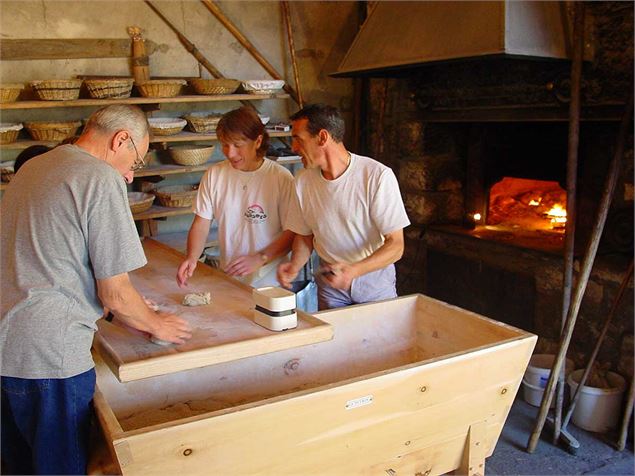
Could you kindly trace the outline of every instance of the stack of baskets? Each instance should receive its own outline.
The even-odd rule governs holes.
[[[155,191],[156,197],[161,205],[167,207],[177,207],[181,208],[190,206],[197,193],[198,186],[194,185],[174,185],[170,186],[159,187]]]
[[[240,81],[233,79],[192,79],[190,84],[194,89],[197,94],[204,95],[225,95],[234,93],[240,85]]]
[[[93,79],[85,80],[84,83],[91,97],[98,99],[113,99],[130,98],[132,88],[134,81],[132,78],[110,78],[108,79]]]
[[[148,121],[152,134],[156,136],[162,136],[173,135],[181,132],[187,123],[187,121],[183,119],[177,118],[149,118]]]
[[[135,84],[140,94],[145,97],[175,97],[179,95],[181,88],[187,84],[186,80],[174,79],[175,80],[150,80]]]
[[[70,79],[66,80],[43,80],[31,81],[29,84],[40,100],[52,100],[56,101],[65,100],[73,100],[78,99],[81,86],[83,81],[80,79]]]
[[[155,196],[149,193],[139,192],[128,192],[128,199],[131,212],[134,214],[142,213],[150,208],[154,202]]]
[[[174,162],[179,165],[192,166],[205,164],[210,158],[215,148],[215,145],[209,146],[185,145],[179,146],[170,147],[169,152]]]
[[[8,84],[4,84],[0,85],[0,103],[4,103],[15,102],[21,92],[24,89],[24,85],[19,83],[12,83]]]
[[[0,123],[0,144],[7,144],[15,142],[17,139],[19,132],[24,126],[20,123]]]
[[[44,122],[36,121],[38,122],[25,122],[25,127],[34,140],[49,141],[62,141],[75,135],[81,124],[81,121],[74,121],[54,122],[50,121]]]
[[[184,116],[188,123],[191,131],[197,133],[214,133],[219,122],[223,114],[207,113],[200,114],[194,113]]]

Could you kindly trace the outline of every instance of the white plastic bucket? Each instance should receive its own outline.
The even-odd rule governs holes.
[[[550,375],[551,368],[556,356],[552,354],[536,354],[531,357],[522,382],[538,387],[545,389]],[[570,359],[566,359],[565,378],[573,369],[574,362]]]
[[[544,391],[544,388],[528,383],[524,378],[522,382],[523,392],[523,397],[526,402],[533,406],[539,407],[541,404]],[[554,400],[553,397],[549,408],[554,408]]]
[[[574,411],[572,417],[572,422],[577,426],[583,429],[594,432],[605,432],[612,428],[616,427],[619,419],[625,383],[624,378],[613,372],[608,372],[607,377],[608,382],[612,388],[599,388],[587,386],[583,386]],[[585,369],[580,369],[570,373],[567,381],[572,397],[578,385],[578,383]]]

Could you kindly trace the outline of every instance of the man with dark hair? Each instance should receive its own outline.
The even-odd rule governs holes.
[[[51,150],[48,146],[40,145],[34,145],[26,148],[18,154],[14,162],[14,172],[17,173],[18,171],[26,162],[35,157],[43,154]]]
[[[141,166],[149,144],[148,125],[144,114],[137,106],[111,105],[97,111],[91,116],[82,135],[74,145],[62,145],[25,164],[6,189],[1,204],[0,222],[1,228],[0,266],[2,270],[0,312],[0,378],[2,413],[1,425],[3,470],[11,474],[86,474],[88,433],[91,419],[91,406],[96,378],[91,348],[97,321],[106,306],[124,323],[166,341],[181,345],[190,337],[190,326],[175,314],[152,311],[130,282],[128,272],[146,265],[146,261],[128,204],[123,176],[131,176]]]
[[[296,177],[296,186],[303,219],[295,221],[289,228],[296,233],[291,260],[278,266],[278,278],[280,283],[288,287],[306,262],[314,247],[322,262],[317,277],[319,310],[397,297],[394,263],[403,255],[403,228],[410,223],[405,210],[395,175],[390,168],[370,158],[350,153],[343,144],[345,124],[338,110],[328,105],[312,104],[292,115],[292,149],[301,156],[305,170]]]

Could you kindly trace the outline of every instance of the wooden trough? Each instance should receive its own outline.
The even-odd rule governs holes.
[[[485,458],[492,454],[537,339],[531,334],[419,294],[393,300],[318,313],[318,317],[334,326],[333,340],[121,384],[101,358],[96,354],[98,390],[95,397],[95,407],[107,441],[124,475],[169,474],[205,474],[244,475],[303,474],[337,475],[368,474],[392,475],[409,474],[434,475],[456,470],[461,474],[483,474]]]

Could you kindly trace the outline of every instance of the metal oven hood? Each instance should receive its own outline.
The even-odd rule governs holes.
[[[333,77],[369,75],[434,62],[460,59],[494,57],[522,57],[556,59],[567,59],[568,20],[564,2],[513,1],[378,1],[366,20]]]

